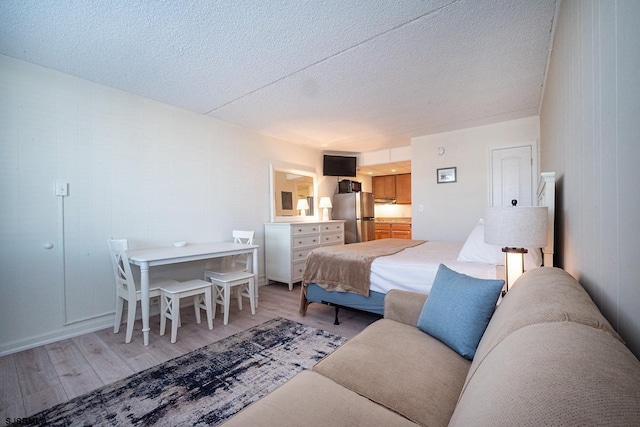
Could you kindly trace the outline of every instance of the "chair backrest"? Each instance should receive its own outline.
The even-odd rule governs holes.
[[[126,252],[128,248],[128,243],[126,239],[111,239],[108,241],[115,281],[116,293],[120,295],[125,292],[130,300],[130,298],[136,299],[136,290],[135,283],[128,257]]]
[[[254,231],[233,230],[234,243],[253,244]],[[252,254],[247,254],[245,255],[238,255],[231,258],[231,267],[234,268],[236,264],[242,264],[246,270],[251,264]]]
[[[249,231],[233,230],[233,234],[234,242],[236,243],[251,244],[253,243],[254,231]]]

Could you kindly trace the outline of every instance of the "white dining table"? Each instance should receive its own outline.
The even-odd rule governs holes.
[[[257,273],[258,269],[258,245],[227,242],[213,242],[215,243],[188,244],[182,247],[164,247],[129,250],[127,253],[130,263],[140,267],[140,278],[143,334],[145,347],[149,344],[149,269],[154,266],[166,265],[194,261],[251,253],[252,257],[252,271],[255,277],[256,289],[257,295],[258,283]]]

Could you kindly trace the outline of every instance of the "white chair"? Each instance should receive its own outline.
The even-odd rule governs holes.
[[[231,272],[241,271],[248,272],[252,270],[252,254],[243,254],[223,258],[221,267],[206,269],[204,275],[205,280],[211,280],[212,275],[218,277],[223,274],[227,274]],[[232,235],[235,243],[248,244],[253,244],[254,231],[233,230]],[[242,309],[242,288],[237,288],[237,296],[239,308]],[[255,306],[257,308],[257,293],[256,291]],[[257,286],[255,283],[254,288]]]
[[[121,325],[124,305],[124,301],[127,300],[127,325],[125,342],[130,343],[133,331],[137,307],[137,303],[141,298],[141,292],[138,285],[135,282],[127,255],[128,243],[126,239],[111,239],[108,241],[110,255],[115,279],[116,293],[116,308],[114,329],[114,333],[118,333]],[[156,297],[160,295],[160,286],[179,282],[171,280],[158,279],[151,282],[149,286],[149,297]]]
[[[255,293],[255,282],[253,273],[245,271],[231,271],[233,272],[219,274],[215,273],[210,274],[206,277],[212,282],[215,293],[214,304],[221,304],[224,315],[224,325],[228,324],[231,291],[233,287],[237,287],[238,310],[242,310],[242,297],[245,296],[249,298],[252,315],[255,315],[256,302]],[[214,319],[215,317],[215,306],[214,308]]]
[[[171,320],[171,343],[175,343],[177,338],[177,330],[180,325],[180,298],[193,297],[196,320],[199,325],[201,322],[200,309],[206,310],[209,331],[213,329],[213,319],[215,312],[212,315],[211,283],[200,279],[183,282],[164,285],[160,287],[161,299],[160,326],[160,336],[165,335],[166,319]]]
[[[236,255],[223,258],[221,267],[206,270],[205,273],[227,273],[233,271],[249,271],[251,268],[251,254],[245,254],[241,255]],[[232,235],[235,243],[248,244],[253,244],[254,231],[233,230]]]

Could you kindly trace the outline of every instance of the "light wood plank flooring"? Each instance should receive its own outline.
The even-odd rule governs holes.
[[[334,308],[319,304],[311,304],[305,317],[300,316],[298,312],[300,293],[299,285],[290,292],[285,284],[274,283],[260,288],[259,306],[255,316],[251,316],[248,301],[243,304],[244,309],[240,312],[232,299],[228,325],[222,325],[222,317],[218,309],[212,332],[206,326],[206,316],[201,324],[196,324],[193,309],[188,307],[181,311],[182,323],[175,345],[170,343],[170,329],[163,337],[159,336],[159,316],[151,317],[150,345],[145,348],[141,331],[141,322],[137,321],[132,342],[125,345],[125,328],[121,327],[120,334],[113,334],[113,327],[28,350],[0,358],[0,420],[13,419],[29,416],[47,408],[166,361],[276,317],[282,317],[322,329],[335,334],[350,338],[380,317],[374,315],[344,309],[340,310],[340,325],[334,325]]]

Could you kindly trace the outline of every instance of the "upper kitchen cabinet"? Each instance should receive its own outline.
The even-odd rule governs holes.
[[[411,174],[401,174],[396,176],[396,203],[401,204],[412,204],[411,193]]]
[[[372,182],[373,188],[373,192],[375,199],[396,199],[396,179],[394,175],[389,175],[387,176],[379,176],[373,177]]]
[[[400,174],[398,175],[394,175],[376,176],[372,178],[374,198],[381,201],[388,200],[390,201],[394,199],[397,204],[411,204],[411,174]]]

